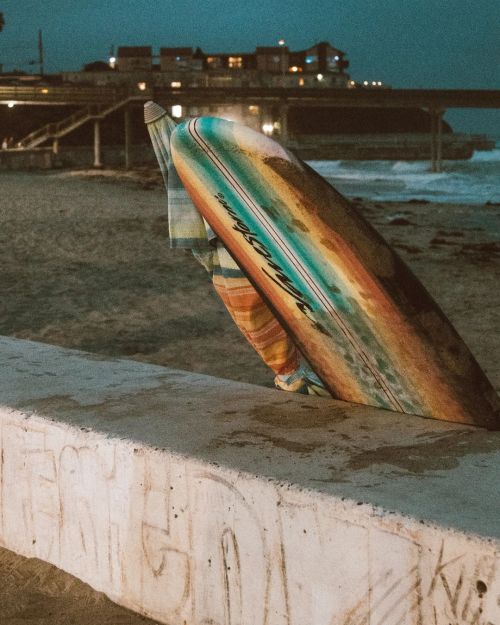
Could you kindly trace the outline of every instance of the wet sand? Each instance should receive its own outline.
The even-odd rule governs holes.
[[[212,289],[208,275],[189,255],[168,250],[165,194],[158,174],[145,171],[117,172],[0,173],[0,334],[76,348],[270,386],[273,376],[241,336]],[[416,273],[462,335],[497,390],[500,390],[500,208],[496,206],[444,205],[420,203],[380,203],[358,199],[354,202]],[[116,614],[117,607],[64,573],[37,561],[28,561],[0,550],[0,622],[37,625],[73,623],[131,624],[148,621],[128,613]],[[96,613],[89,610],[89,605],[98,606]]]

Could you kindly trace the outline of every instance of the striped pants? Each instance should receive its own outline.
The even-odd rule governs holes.
[[[329,395],[319,380],[306,364],[301,364],[300,354],[295,345],[267,305],[243,273],[222,244],[218,242],[213,251],[201,254],[194,251],[194,255],[212,275],[213,284],[234,322],[265,363],[275,372],[275,384],[279,389],[309,394]]]
[[[294,372],[299,366],[300,357],[297,349],[279,322],[232,258],[223,245],[217,242],[216,247],[211,254],[211,269],[213,285],[236,325],[263,360],[277,375],[288,375]],[[195,254],[199,261],[202,260]]]

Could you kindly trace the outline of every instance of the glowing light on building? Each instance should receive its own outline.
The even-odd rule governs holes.
[[[301,71],[301,70],[302,69],[297,66],[293,66],[289,68],[289,71],[295,73]]]
[[[273,133],[273,129],[274,127],[273,123],[265,123],[262,125],[262,129],[265,135],[270,135]]]
[[[318,75],[317,73],[317,77],[316,75],[318,81],[322,81],[324,77],[323,78],[323,74],[319,73]]]
[[[301,77],[298,82],[299,86],[304,86],[305,82],[303,78]]]
[[[108,62],[111,69],[115,69],[116,63],[116,58],[115,56],[111,56],[109,59],[109,62]]]
[[[177,118],[183,117],[182,116],[182,106],[180,105],[174,105],[171,107],[171,111],[172,117]]]
[[[363,83],[364,86],[368,86],[369,82],[365,80]]]
[[[137,86],[140,91],[145,91],[147,86],[145,82],[139,82],[138,81]]]
[[[16,104],[16,102],[15,101],[11,101],[7,103],[8,108],[13,108]]]
[[[285,46],[286,43],[284,39],[282,38],[278,41],[278,45],[282,47]]]
[[[180,88],[182,85],[183,84],[179,81],[172,81],[170,84],[171,88]]]

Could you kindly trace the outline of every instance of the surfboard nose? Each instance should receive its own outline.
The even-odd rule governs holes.
[[[166,110],[154,101],[147,101],[144,106],[144,120],[146,124],[154,123],[162,117],[167,116],[168,117]],[[174,123],[169,117],[168,120]]]

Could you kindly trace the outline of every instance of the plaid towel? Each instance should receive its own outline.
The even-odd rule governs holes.
[[[195,257],[205,268],[211,274],[226,271],[227,275],[244,278],[244,274],[234,262],[227,266],[218,257],[216,242],[217,238],[211,227],[199,213],[185,189],[173,163],[170,148],[170,137],[176,125],[163,108],[154,103],[148,103],[145,108],[145,119],[167,191],[167,198],[169,233],[170,247],[174,249],[190,249]]]
[[[172,160],[170,148],[170,137],[176,126],[175,122],[170,118],[162,108],[154,104],[150,108],[154,108],[153,113],[149,108],[149,115],[146,120],[154,149],[164,181],[167,193],[168,216],[170,244],[171,248],[180,248],[198,250],[208,250],[210,241],[216,238],[213,231],[197,210],[182,184]]]

